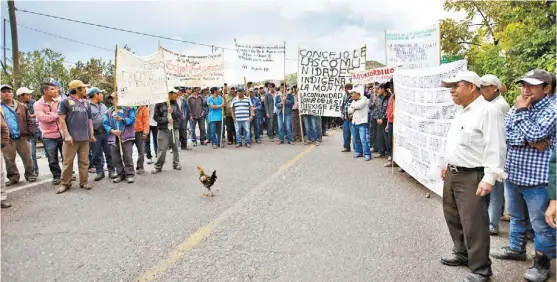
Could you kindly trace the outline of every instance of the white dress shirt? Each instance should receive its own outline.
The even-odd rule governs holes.
[[[508,110],[509,112],[510,107],[502,95],[498,95],[496,98],[491,101],[491,102],[504,118],[507,114]]]
[[[506,148],[504,118],[495,107],[493,104],[485,100],[482,95],[480,96],[465,108],[459,106],[449,129],[445,154],[447,163],[454,166],[471,168],[480,167],[484,167],[484,174],[483,181],[492,185],[497,181],[501,181],[506,175],[503,169],[504,165]]]

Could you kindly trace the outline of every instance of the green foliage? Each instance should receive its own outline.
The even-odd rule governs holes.
[[[443,7],[447,10],[466,12],[466,18],[458,23],[452,19],[444,19],[441,23],[441,42],[444,55],[463,55],[468,59],[469,69],[474,71],[481,75],[489,73],[496,75],[509,87],[509,91],[506,95],[507,102],[512,103],[519,93],[519,89],[514,85],[514,81],[528,71],[535,68],[543,69],[555,73],[556,48],[555,44],[556,32],[556,6],[555,1],[469,1],[445,0]]]

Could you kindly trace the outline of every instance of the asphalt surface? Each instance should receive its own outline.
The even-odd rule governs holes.
[[[42,158],[41,179],[46,183],[11,188],[9,199],[14,207],[1,210],[2,281],[460,281],[469,270],[464,267],[447,267],[439,263],[440,256],[451,251],[452,244],[442,213],[441,199],[432,193],[431,199],[423,196],[429,191],[404,174],[384,167],[385,159],[375,159],[370,162],[352,158],[351,153],[340,153],[342,132],[334,130],[321,146],[285,145],[278,146],[264,138],[264,144],[238,148],[213,149],[202,146],[179,152],[183,171],[173,171],[169,155],[162,173],[138,175],[134,184],[113,184],[108,179],[93,183],[94,189],[87,191],[74,187],[64,194],[55,195],[55,188],[47,180],[50,175]],[[531,262],[531,243],[528,262],[493,261],[494,281],[522,281],[522,275]],[[195,165],[199,165],[209,173],[217,169],[218,180],[214,188],[215,198],[203,197],[204,189],[199,180]],[[508,223],[503,223],[501,236],[492,237],[492,247],[499,247],[508,244]]]

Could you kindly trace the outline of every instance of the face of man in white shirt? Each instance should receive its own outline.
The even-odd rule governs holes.
[[[494,100],[497,96],[498,95],[497,86],[493,85],[488,85],[490,86],[482,86],[480,89],[480,91],[482,95],[486,101],[490,101]]]
[[[466,107],[477,98],[475,91],[476,86],[471,83],[463,81],[460,81],[451,87],[450,91],[453,101],[457,105],[461,105],[464,107]]]

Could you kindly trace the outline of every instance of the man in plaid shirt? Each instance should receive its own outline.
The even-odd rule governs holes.
[[[550,259],[556,258],[556,231],[545,222],[545,214],[549,201],[546,191],[548,184],[548,165],[556,140],[556,117],[557,111],[554,103],[546,95],[550,89],[551,77],[548,72],[536,69],[529,72],[516,83],[521,83],[521,94],[518,98],[506,117],[507,156],[505,166],[505,171],[508,175],[505,185],[505,194],[511,221],[509,235],[509,246],[491,251],[491,256],[500,259],[526,260],[526,250],[528,223],[528,218],[535,233],[534,242],[535,254],[532,266],[524,273],[524,278],[529,281],[546,281],[549,275]]]

